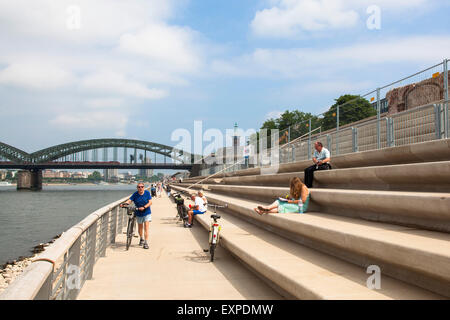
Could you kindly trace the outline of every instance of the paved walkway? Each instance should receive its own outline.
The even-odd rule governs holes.
[[[279,295],[237,261],[221,247],[217,249],[214,263],[209,262],[209,254],[203,252],[203,248],[207,248],[208,238],[207,232],[198,223],[191,229],[186,229],[174,218],[176,214],[176,207],[165,194],[160,198],[154,198],[152,208],[152,221],[150,225],[150,249],[146,250],[138,246],[139,238],[134,239],[129,251],[125,251],[125,234],[119,235],[116,240],[116,244],[107,249],[105,258],[100,258],[94,268],[93,279],[85,282],[78,299],[173,299],[177,300],[196,299],[282,299]]]

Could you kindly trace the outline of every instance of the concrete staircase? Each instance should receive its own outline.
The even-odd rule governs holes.
[[[287,298],[304,299],[435,299],[450,298],[450,139],[359,153],[332,158],[334,170],[315,172],[315,188],[311,188],[311,203],[307,214],[272,214],[259,216],[253,210],[257,205],[271,203],[279,196],[285,196],[289,191],[289,181],[294,175],[303,179],[303,169],[310,163],[305,161],[281,165],[278,174],[261,175],[259,167],[208,179],[187,189],[194,182],[198,182],[202,178],[192,178],[174,186],[176,190],[191,192],[195,189],[203,189],[209,203],[228,204],[226,211],[222,211],[222,245],[253,271]],[[369,289],[366,282],[370,274],[366,273],[367,266],[377,265],[381,271],[381,289]],[[195,217],[204,228],[209,229],[209,215]]]

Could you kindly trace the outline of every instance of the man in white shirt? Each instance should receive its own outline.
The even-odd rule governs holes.
[[[314,165],[309,167],[304,170],[304,182],[307,187],[311,189],[313,182],[314,171],[319,170],[328,170],[332,168],[330,164],[331,158],[330,152],[328,149],[324,148],[321,142],[316,142],[314,146],[315,146],[315,150],[313,158]]]
[[[188,223],[185,224],[185,227],[192,227],[192,224],[194,215],[200,214],[204,214],[207,210],[207,202],[206,198],[201,191],[199,191],[197,196],[192,195],[191,199],[195,202],[194,207],[190,210],[188,212]]]

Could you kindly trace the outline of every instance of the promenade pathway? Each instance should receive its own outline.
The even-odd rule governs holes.
[[[217,249],[214,263],[209,262],[209,254],[203,252],[203,248],[207,248],[208,238],[207,232],[197,223],[192,229],[186,229],[175,219],[176,207],[164,193],[161,198],[154,198],[152,208],[152,221],[150,225],[150,249],[146,250],[138,246],[139,239],[135,237],[129,251],[125,251],[125,234],[120,234],[116,239],[116,243],[107,249],[105,257],[99,259],[94,268],[93,279],[86,281],[77,299],[168,299],[173,300],[197,299],[282,299],[277,293],[244,267],[222,248]]]

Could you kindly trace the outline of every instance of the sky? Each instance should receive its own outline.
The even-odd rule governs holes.
[[[0,141],[30,152],[62,143],[94,138],[126,138],[150,141],[174,146],[178,143],[170,138],[176,129],[194,130],[194,121],[202,121],[203,130],[212,128],[222,130],[231,129],[236,121],[243,130],[260,128],[264,121],[286,110],[296,110],[318,114],[326,111],[341,94],[362,94],[450,58],[450,2],[438,0],[208,0],[0,0],[0,108],[1,114]]]

